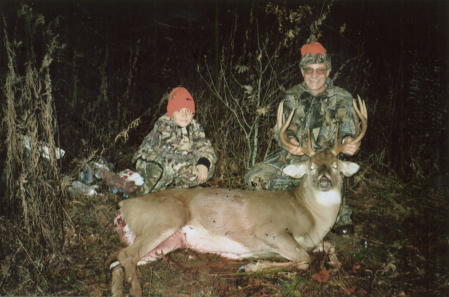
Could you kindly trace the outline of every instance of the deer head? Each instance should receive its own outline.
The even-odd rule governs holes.
[[[314,187],[320,191],[327,191],[336,187],[340,187],[341,179],[338,173],[341,172],[346,176],[351,176],[360,168],[357,164],[338,160],[337,157],[345,148],[347,144],[339,145],[338,140],[339,122],[337,124],[334,146],[332,150],[314,152],[311,146],[310,131],[308,129],[308,148],[302,148],[305,155],[309,156],[310,160],[307,162],[286,166],[283,171],[286,174],[295,178],[302,178],[307,172],[310,177],[309,186]],[[288,148],[296,147],[287,138],[286,130],[289,126],[295,110],[293,109],[286,122],[283,112],[283,102],[281,102],[278,109],[277,121],[277,125],[279,129],[279,137],[282,144]],[[367,112],[365,103],[358,97],[362,112],[359,110],[355,100],[353,100],[354,109],[362,121],[362,131],[352,143],[355,144],[361,141],[367,130]]]
[[[282,144],[288,148],[297,147],[289,142],[286,131],[290,123],[295,111],[295,109],[292,110],[287,121],[285,121],[285,117],[283,113],[283,100],[278,107],[277,122],[277,126],[279,130],[279,137]],[[365,134],[367,130],[367,120],[368,116],[366,107],[365,102],[361,100],[359,95],[358,98],[361,112],[357,106],[356,100],[353,100],[353,106],[362,123],[362,131],[352,143],[355,144],[361,141]],[[335,136],[334,148],[331,151],[335,157],[336,156],[339,155],[345,148],[348,144],[339,145],[338,140],[339,124],[337,121],[337,126]],[[312,150],[311,143],[310,130],[308,130],[308,147],[303,149],[305,155],[312,157],[316,152]]]

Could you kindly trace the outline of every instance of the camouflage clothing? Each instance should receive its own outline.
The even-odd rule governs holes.
[[[318,54],[308,53],[302,57],[300,62],[299,65],[301,68],[305,68],[307,65],[312,64],[324,64],[328,70],[332,69],[331,63],[331,59],[330,55],[322,53]]]
[[[216,156],[210,140],[206,138],[204,131],[201,125],[193,119],[190,125],[184,128],[177,126],[169,116],[166,114],[158,119],[153,130],[145,137],[139,149],[132,158],[133,162],[137,161],[136,166],[136,170],[145,180],[145,184],[141,187],[140,194],[148,193],[150,191],[158,191],[163,190],[169,186],[173,186],[173,188],[186,188],[198,185],[197,181],[198,171],[196,165],[205,165],[208,169],[208,179],[212,177],[215,168]]]
[[[326,90],[317,96],[314,96],[308,92],[305,83],[297,85],[285,92],[283,99],[284,101],[284,113],[287,119],[294,107],[296,109],[290,125],[287,132],[289,138],[295,137],[302,146],[307,147],[308,133],[309,128],[311,133],[312,147],[315,151],[320,150],[325,150],[333,148],[335,137],[336,126],[339,121],[339,133],[338,137],[340,145],[343,139],[348,136],[354,137],[356,133],[356,129],[353,110],[353,99],[350,93],[339,87],[333,86],[332,81],[328,78],[326,81]],[[286,149],[279,140],[278,127],[275,126],[275,132],[274,136],[281,148]]]
[[[339,133],[338,137],[340,145],[344,138],[349,136],[353,138],[358,134],[353,111],[352,95],[343,89],[333,85],[331,80],[327,78],[325,91],[316,96],[309,93],[305,82],[297,85],[286,91],[283,96],[284,104],[284,113],[286,120],[294,107],[295,113],[287,130],[288,138],[294,138],[304,147],[308,147],[308,129],[310,129],[312,147],[315,151],[330,149],[334,146],[337,119],[339,123]],[[283,150],[262,162],[257,164],[251,169],[247,171],[244,178],[247,188],[254,190],[264,189],[271,190],[290,190],[296,188],[300,183],[302,179],[294,179],[282,172],[283,168],[288,165],[307,161],[309,157],[292,155],[287,152],[285,146],[279,141],[278,126],[274,127],[274,137]],[[341,213],[345,214],[345,218],[339,216],[338,221],[345,223],[350,222],[350,215],[352,211],[344,204]]]

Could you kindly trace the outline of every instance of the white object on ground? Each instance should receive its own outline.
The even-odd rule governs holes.
[[[78,181],[74,181],[72,184],[72,187],[75,191],[80,192],[86,195],[90,196],[97,195],[96,189],[98,189],[98,185],[94,185],[90,186],[84,184]]]
[[[50,159],[49,154],[49,149],[47,145],[41,142],[38,142],[38,146],[39,150],[44,158]],[[19,135],[22,141],[24,147],[31,151],[32,149],[30,143],[30,137],[26,135],[21,135],[20,133]],[[58,159],[62,158],[65,154],[65,151],[59,148],[56,148],[55,151],[56,158]]]
[[[128,169],[125,170],[119,173],[119,176],[123,179],[127,181],[134,181],[137,186],[139,186],[143,185],[144,181],[143,177],[139,174]]]

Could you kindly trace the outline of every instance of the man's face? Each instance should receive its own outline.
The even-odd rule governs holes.
[[[194,113],[190,111],[190,110],[186,108],[183,108],[179,110],[174,112],[172,116],[173,121],[180,127],[186,127],[192,122],[194,115]]]
[[[325,90],[326,86],[326,79],[329,75],[331,71],[326,68],[325,64],[310,64],[304,67],[306,68],[301,68],[302,75],[310,93],[315,96],[319,94]]]

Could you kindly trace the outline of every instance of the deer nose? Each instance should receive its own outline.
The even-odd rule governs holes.
[[[329,190],[332,186],[332,182],[331,177],[328,171],[329,170],[324,170],[324,168],[321,168],[318,178],[318,182],[317,184],[320,189],[320,190],[325,191]]]
[[[326,176],[322,176],[318,181],[318,188],[319,186],[320,190],[325,191],[329,190],[332,186],[332,181],[328,178]]]

